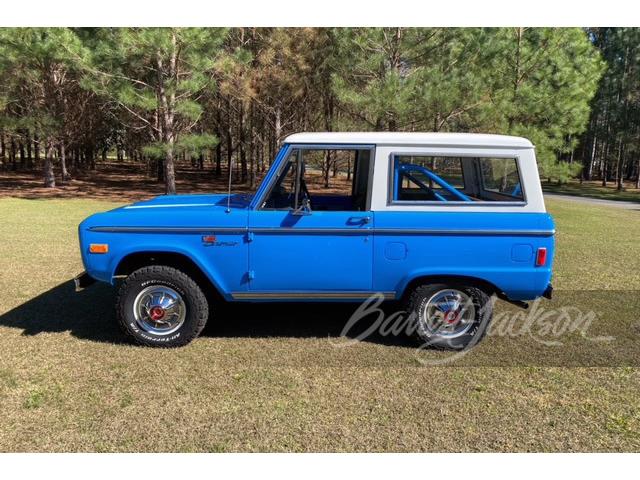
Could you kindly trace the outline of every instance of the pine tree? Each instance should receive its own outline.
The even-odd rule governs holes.
[[[87,52],[73,31],[66,28],[12,28],[0,30],[0,75],[2,79],[5,110],[4,124],[15,131],[29,129],[36,132],[44,142],[44,163],[43,174],[45,187],[56,187],[56,182],[53,167],[55,152],[60,150],[62,177],[64,181],[69,177],[64,160],[64,147],[66,126],[74,106],[73,98],[77,92],[81,60],[87,56]]]
[[[143,149],[148,155],[163,159],[163,173],[167,195],[176,193],[174,164],[176,156],[182,152],[197,154],[215,145],[217,138],[211,134],[191,133],[203,114],[201,99],[202,93],[215,88],[214,71],[225,34],[224,29],[186,28],[124,28],[105,31],[96,41],[92,62],[84,66],[90,74],[85,80],[85,84],[101,94],[110,98],[134,121],[147,130],[151,142]]]

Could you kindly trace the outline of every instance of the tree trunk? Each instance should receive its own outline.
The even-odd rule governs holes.
[[[40,162],[40,143],[39,138],[37,132],[34,132],[33,138],[34,158],[36,167],[39,166]]]
[[[275,137],[275,149],[279,149],[280,145],[282,133],[281,112],[280,106],[279,105],[276,109],[275,116],[275,129],[274,133]]]
[[[622,138],[619,141],[618,153],[617,170],[616,174],[617,188],[618,192],[623,190],[623,146]]]
[[[589,166],[588,166],[586,178],[587,180],[591,180],[592,179],[593,171],[593,165],[595,161],[595,157],[597,144],[597,138],[594,134]]]
[[[52,140],[48,140],[45,155],[43,175],[44,175],[44,186],[47,188],[55,188],[56,186],[53,165],[54,144]]]
[[[174,139],[172,135],[170,135],[167,140],[167,151],[164,165],[165,187],[166,194],[171,195],[176,194],[175,174],[174,161]]]
[[[11,140],[10,149],[10,156],[11,168],[14,172],[16,169],[16,149],[15,140],[12,136]]]
[[[333,125],[334,103],[333,94],[329,94],[324,96],[323,95],[324,115],[324,127],[327,132],[331,132]],[[325,152],[324,184],[324,188],[330,188],[330,171],[333,158],[331,149]]]
[[[250,107],[249,122],[249,140],[248,138],[249,152],[249,188],[253,190],[256,184],[256,153],[254,137],[255,137],[255,118],[254,105],[252,100]]]
[[[246,147],[246,143],[244,119],[244,106],[240,104],[239,120],[238,124],[239,134],[239,154],[240,160],[241,178],[241,182],[244,183],[247,181],[247,174],[248,176],[247,168]]]
[[[328,149],[325,152],[325,158],[324,179],[324,188],[329,188],[330,186],[330,174],[332,162],[332,150]]]
[[[24,144],[22,140],[20,140],[18,150],[19,148],[20,168],[20,169],[24,170],[26,166],[26,158]]]
[[[4,168],[6,169],[6,149],[4,131],[0,132],[0,159]]]
[[[71,177],[69,173],[68,172],[66,164],[66,151],[65,147],[64,142],[61,142],[59,147],[60,163],[62,175],[62,181],[65,182],[71,179]]]
[[[218,144],[216,145],[215,152],[215,175],[219,177],[222,173],[221,167],[222,153],[222,142],[218,140]]]
[[[29,169],[33,168],[32,146],[31,132],[28,130],[26,130],[26,141],[27,163],[27,168]]]

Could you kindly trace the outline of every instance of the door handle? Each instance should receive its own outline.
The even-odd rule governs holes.
[[[352,225],[365,225],[370,223],[371,221],[371,216],[364,216],[362,217],[350,217],[347,222],[347,224]]]

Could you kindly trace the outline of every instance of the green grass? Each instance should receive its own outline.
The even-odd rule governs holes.
[[[636,308],[640,290],[639,212],[549,200],[558,228],[558,250],[554,281],[561,299],[603,312],[591,335],[615,334],[614,345],[587,342],[577,334],[566,339],[564,348],[545,347],[529,338],[487,338],[477,349],[454,364],[427,367],[416,360],[415,350],[403,342],[367,341],[345,348],[333,347],[349,310],[344,307],[219,307],[202,337],[186,348],[174,350],[145,349],[125,343],[114,323],[111,288],[99,284],[77,295],[68,281],[82,269],[77,246],[76,224],[91,212],[112,208],[117,204],[97,201],[0,199],[3,228],[0,234],[0,397],[0,451],[409,451],[640,451],[640,370],[636,367],[640,334]],[[444,359],[443,352],[426,352],[430,358]],[[496,314],[512,308],[500,303]]]
[[[640,203],[640,190],[636,189],[634,184],[626,183],[622,191],[617,190],[615,182],[609,182],[607,186],[603,188],[599,181],[580,182],[576,180],[573,180],[568,183],[561,185],[545,182],[542,184],[544,192],[600,199],[619,201],[637,202]]]

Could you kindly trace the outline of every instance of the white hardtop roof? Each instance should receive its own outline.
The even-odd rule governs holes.
[[[500,135],[471,133],[433,133],[411,132],[319,132],[309,133],[305,132],[290,135],[285,139],[285,143],[298,144],[355,144],[380,145],[442,146],[483,147],[522,148],[533,148],[532,143],[527,139],[520,137]]]

